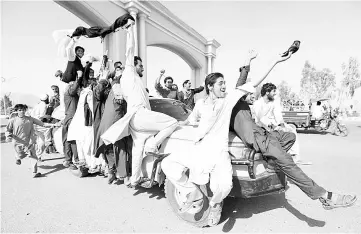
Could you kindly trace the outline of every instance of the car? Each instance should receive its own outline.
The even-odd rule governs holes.
[[[267,162],[263,156],[252,149],[247,148],[234,132],[229,132],[229,152],[233,169],[233,188],[228,196],[246,198],[255,197],[277,193],[281,193],[285,191],[286,183],[285,175],[280,171],[267,171]],[[148,187],[156,185],[164,185],[165,194],[171,208],[177,216],[186,222],[199,227],[207,226],[210,212],[209,200],[212,195],[208,185],[199,186],[204,194],[203,208],[195,213],[193,208],[183,213],[179,212],[181,202],[179,198],[180,191],[167,179],[161,168],[161,160],[169,154],[189,145],[193,143],[191,138],[197,130],[197,126],[180,126],[161,144],[158,155],[152,154],[144,155],[142,163],[142,176],[149,179]],[[152,110],[158,112],[166,114],[180,121],[185,121],[192,112],[187,106],[179,101],[165,98],[150,98],[150,103]],[[60,152],[62,151],[61,136],[61,131],[57,130],[54,133],[56,149]]]

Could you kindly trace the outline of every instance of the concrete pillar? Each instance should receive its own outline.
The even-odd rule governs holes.
[[[125,33],[120,30],[116,31],[118,32],[113,33],[110,44],[112,44],[112,46],[109,46],[109,52],[108,54],[110,58],[114,61],[121,61],[124,65],[125,61],[125,39],[126,41]]]
[[[108,49],[108,57],[109,55],[109,35],[107,35],[103,40],[103,56],[105,54]]]
[[[212,56],[208,55],[207,58],[207,75],[211,73],[212,73]]]
[[[138,56],[138,25],[137,27],[138,23],[137,17],[138,11],[138,9],[132,7],[128,9],[128,10],[130,14],[135,20],[135,25],[133,26],[134,28],[135,46],[134,53],[135,56]]]
[[[138,57],[139,56],[141,57],[143,66],[145,71],[144,70],[142,81],[143,79],[143,83],[147,88],[147,53],[146,34],[146,21],[147,15],[141,13],[137,16],[139,16],[138,25],[139,26],[138,31],[138,35],[139,41],[138,39],[139,45],[138,43],[139,53]]]
[[[212,56],[211,63],[211,71],[214,72],[215,72],[215,64],[214,66],[215,62],[215,58],[213,57]]]

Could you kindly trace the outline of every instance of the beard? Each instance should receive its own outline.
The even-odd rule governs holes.
[[[267,95],[268,100],[270,101],[274,101],[274,96],[272,95]]]
[[[137,71],[137,74],[140,76],[138,77],[143,77],[143,76],[142,72]]]

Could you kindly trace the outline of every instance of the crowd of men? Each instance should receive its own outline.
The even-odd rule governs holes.
[[[34,110],[31,117],[24,116],[25,105],[15,106],[18,115],[9,122],[7,136],[12,136],[15,143],[16,163],[20,164],[22,159],[29,154],[33,158],[37,156],[32,144],[34,132],[38,139],[43,136],[45,146],[51,145],[49,138],[49,127],[61,126],[62,131],[63,151],[65,158],[63,165],[72,170],[86,170],[90,173],[102,172],[108,176],[108,184],[113,183],[117,178],[123,178],[126,187],[133,188],[145,182],[141,175],[141,166],[144,153],[158,153],[158,146],[179,126],[186,125],[193,121],[198,122],[197,134],[193,136],[195,145],[184,152],[173,152],[162,161],[162,169],[170,181],[180,189],[186,189],[184,204],[180,208],[180,212],[185,212],[192,207],[201,206],[199,197],[203,197],[197,186],[209,183],[214,196],[210,200],[210,225],[217,225],[223,200],[228,195],[232,187],[232,168],[228,152],[228,131],[233,130],[245,145],[260,152],[272,162],[268,170],[274,170],[272,165],[282,171],[307,195],[312,199],[319,199],[325,209],[350,206],[356,201],[356,196],[335,194],[319,186],[302,171],[295,162],[291,154],[298,154],[295,148],[296,153],[290,153],[291,148],[297,147],[295,130],[284,123],[274,100],[277,87],[270,83],[263,84],[261,93],[262,97],[256,101],[254,97],[255,89],[267,76],[274,66],[290,58],[292,53],[279,57],[261,79],[254,83],[246,82],[251,62],[258,54],[251,50],[248,61],[240,69],[240,75],[236,89],[226,89],[225,80],[221,73],[212,73],[207,75],[204,86],[192,90],[190,80],[184,81],[182,92],[174,86],[172,77],[164,78],[164,87],[159,83],[165,71],[163,69],[155,83],[156,89],[162,97],[176,99],[185,103],[189,108],[194,110],[187,121],[179,121],[167,115],[151,110],[148,92],[141,79],[144,71],[141,58],[134,55],[134,22],[130,22],[130,26],[123,28],[127,33],[125,66],[120,62],[114,63],[114,71],[109,72],[109,63],[104,59],[98,77],[94,79],[94,70],[91,68],[96,59],[90,56],[84,67],[81,61],[85,51],[84,47],[76,46],[77,37],[70,39],[67,49],[68,64],[65,71],[55,73],[66,85],[64,93],[59,95],[57,87],[53,86],[54,94],[51,98],[44,96]],[[63,106],[66,115],[58,121],[50,119],[43,122],[44,109],[55,112]],[[206,96],[195,103],[194,95],[206,89]],[[34,177],[42,176],[34,165]],[[252,115],[250,106],[254,104],[255,115]],[[186,167],[190,171],[187,176]]]

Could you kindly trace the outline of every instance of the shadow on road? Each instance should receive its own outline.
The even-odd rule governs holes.
[[[165,198],[164,187],[164,185],[161,185],[160,187],[156,185],[149,189],[144,188],[140,187],[136,189],[138,190],[132,195],[135,196],[136,196],[140,194],[145,193],[150,194],[149,198],[155,198],[159,200]]]
[[[43,159],[43,162],[55,160],[63,159],[66,157],[59,157],[55,158]]]
[[[310,130],[302,129],[297,129],[297,133],[306,134],[312,134],[325,135],[329,133],[325,131]]]
[[[66,168],[62,165],[64,164],[57,164],[52,166],[48,165],[39,165],[40,168],[45,169],[54,169],[52,170],[42,174],[43,176],[47,176],[48,175],[62,170]]]
[[[323,221],[313,219],[305,215],[300,212],[290,204],[288,202],[284,194],[268,195],[270,196],[251,198],[247,199],[237,198],[226,198],[223,208],[222,217],[220,223],[224,223],[222,230],[224,232],[228,232],[232,230],[235,224],[237,219],[246,219],[251,217],[255,214],[266,212],[275,209],[284,208],[300,220],[305,222],[311,227],[321,227],[325,226],[325,222]]]

